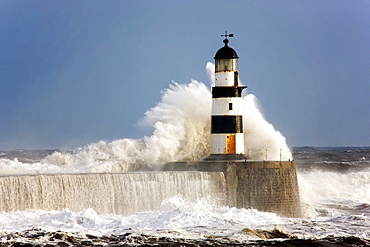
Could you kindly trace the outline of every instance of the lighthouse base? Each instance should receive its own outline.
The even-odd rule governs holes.
[[[247,157],[242,154],[211,154],[211,155],[204,159],[204,161],[229,161],[238,160],[242,160],[246,161],[247,159]]]

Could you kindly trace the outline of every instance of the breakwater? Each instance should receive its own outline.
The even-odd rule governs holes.
[[[160,171],[150,171],[150,167],[139,171],[127,173],[58,174],[42,175],[0,176],[0,211],[16,211],[29,209],[60,210],[66,208],[75,211],[80,211],[92,207],[98,214],[129,214],[137,212],[157,209],[164,200],[178,196],[191,202],[210,197],[215,204],[241,208],[253,208],[263,211],[276,213],[282,216],[293,217],[301,217],[299,194],[296,170],[296,165],[294,161],[238,161],[205,161],[192,163],[178,162],[165,164]]]
[[[295,161],[263,161],[241,160],[233,161],[206,161],[191,163],[179,163],[179,162],[168,164],[161,169],[164,170],[189,170],[222,172],[225,174],[226,186],[227,205],[231,207],[244,208],[252,208],[267,212],[273,212],[279,215],[289,217],[301,217],[301,209],[297,174]]]
[[[96,174],[69,174],[47,175],[17,176],[8,176],[0,177],[0,211],[17,211],[29,209],[60,210],[67,208],[73,211],[80,211],[89,208],[93,208],[98,214],[122,214],[124,215],[144,211],[158,209],[162,201],[175,196],[180,196],[191,202],[195,202],[200,199],[212,195],[213,200],[221,204],[225,204],[225,180],[223,172],[141,172],[136,173]]]

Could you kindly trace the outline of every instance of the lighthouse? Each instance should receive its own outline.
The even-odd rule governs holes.
[[[228,34],[226,32],[223,39],[224,46],[217,51],[215,57],[215,85],[212,89],[212,101],[211,132],[210,155],[208,159],[217,160],[232,160],[245,159],[244,154],[245,153],[244,146],[243,124],[242,113],[242,91],[247,87],[243,86],[239,86],[238,79],[238,56],[234,49],[228,46],[229,41],[227,37],[233,37],[233,34]]]

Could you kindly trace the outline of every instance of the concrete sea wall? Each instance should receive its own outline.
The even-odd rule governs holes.
[[[301,213],[299,193],[295,162],[271,162],[247,162],[228,165],[226,172],[226,177],[228,188],[228,198],[231,205],[240,208],[254,208],[263,211],[276,213],[283,216],[292,217],[300,217]]]
[[[190,202],[194,202],[212,195],[212,199],[217,203],[224,205],[226,199],[225,192],[225,178],[223,172],[151,172],[129,173],[103,174],[71,174],[16,176],[6,176],[0,177],[0,212],[22,211],[27,209],[60,210],[67,208],[77,212],[85,209],[92,208],[99,214],[118,214],[125,215],[143,211],[155,210],[159,209],[161,204],[164,200],[179,196]]]
[[[235,161],[208,161],[193,163],[177,162],[164,165],[160,171],[153,171],[147,168],[142,171],[127,173],[103,174],[68,174],[17,176],[6,176],[0,177],[0,211],[14,211],[30,209],[57,210],[68,208],[73,211],[80,211],[92,207],[97,213],[128,214],[149,210],[157,210],[164,200],[177,196],[182,196],[185,200],[194,202],[203,198],[211,198],[217,204],[240,208],[253,208],[261,211],[272,212],[288,217],[301,217],[299,194],[296,170],[296,165],[294,161],[249,161],[237,160]]]
[[[226,179],[227,205],[231,207],[244,208],[252,208],[267,212],[273,212],[286,217],[301,217],[301,209],[296,167],[295,161],[261,161],[239,160],[233,161],[205,161],[197,163],[171,163],[163,167],[163,170],[185,170],[208,171],[220,171],[224,173]]]

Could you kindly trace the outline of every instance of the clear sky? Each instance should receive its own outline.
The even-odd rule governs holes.
[[[161,93],[173,80],[179,83],[188,83],[192,78],[209,84],[205,67],[207,62],[212,62],[216,51],[223,45],[221,36],[226,30],[234,35],[229,44],[239,55],[239,72],[242,83],[248,86],[248,93],[256,94],[267,120],[286,137],[289,146],[370,146],[370,1],[366,0],[268,0],[254,1],[180,0],[90,1],[70,0],[63,1],[47,0],[0,0],[0,150],[27,148],[71,148],[100,140],[111,140],[123,138],[139,138],[150,134],[150,130],[141,128],[138,123],[145,113],[160,100]]]

